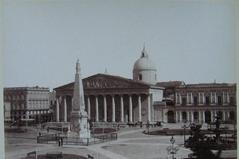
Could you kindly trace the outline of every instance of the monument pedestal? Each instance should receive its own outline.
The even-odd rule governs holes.
[[[88,117],[86,112],[73,111],[71,115],[72,124],[71,131],[73,132],[77,132],[77,136],[84,140],[86,139],[86,140],[90,138],[91,137],[90,133],[90,129],[88,121]]]

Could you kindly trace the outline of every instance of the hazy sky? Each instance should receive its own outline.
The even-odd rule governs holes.
[[[219,82],[235,82],[235,51],[236,47],[235,38],[235,11],[234,4],[229,0],[221,1],[215,0],[160,0],[150,1],[130,0],[114,0],[31,0],[5,0],[4,6],[5,47],[4,54],[4,86],[33,86],[38,85],[52,88],[74,81],[75,63],[78,57],[82,67],[83,78],[98,73],[104,73],[105,69],[111,74],[122,76],[128,78],[132,78],[132,71],[134,62],[140,57],[141,51],[144,43],[151,59],[156,65],[158,72],[159,81],[182,80],[188,83],[196,83],[213,82],[215,78]]]

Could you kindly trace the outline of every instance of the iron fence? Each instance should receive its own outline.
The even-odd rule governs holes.
[[[101,143],[114,140],[117,140],[117,133],[113,132],[115,133],[111,133],[96,135],[92,135],[91,138],[85,138],[73,137],[61,136],[58,134],[48,134],[42,135],[37,137],[37,143],[43,143],[56,142],[56,143],[60,140],[62,140],[62,144],[69,145],[82,145],[86,146],[94,144]]]

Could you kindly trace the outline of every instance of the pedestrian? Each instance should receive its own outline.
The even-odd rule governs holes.
[[[59,148],[61,145],[61,141],[59,137],[58,144]]]
[[[63,138],[62,137],[60,138],[61,146],[63,146]]]

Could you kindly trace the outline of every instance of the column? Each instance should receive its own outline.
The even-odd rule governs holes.
[[[124,122],[124,107],[123,96],[121,94],[120,99],[121,103],[120,101],[121,108],[121,122]]]
[[[215,91],[214,95],[214,99],[216,104],[218,103],[216,93]]]
[[[106,96],[105,95],[103,96],[104,102],[104,122],[107,122],[107,109]]]
[[[56,104],[56,122],[59,122],[59,99],[57,97]]]
[[[91,109],[90,96],[87,97],[88,113],[88,117],[90,120],[91,116]]]
[[[203,110],[202,115],[202,122],[205,123],[205,112]]]
[[[211,91],[210,96],[210,104],[213,104],[213,93]]]
[[[139,94],[138,98],[138,102],[139,112],[139,122],[143,121],[142,120],[141,106],[141,96]]]
[[[115,100],[113,95],[112,98],[112,122],[115,122]]]
[[[175,114],[176,118],[175,116],[176,120],[175,120],[177,124],[178,120],[178,111],[176,111]]]
[[[182,99],[181,94],[179,94],[179,98],[180,106],[182,103]]]
[[[192,110],[191,113],[191,122],[194,122],[194,115]]]
[[[179,93],[175,92],[175,98],[176,104],[180,103],[178,101],[178,94]]]
[[[182,111],[180,111],[179,114],[179,121],[182,122],[183,122],[182,115]]]
[[[202,93],[202,103],[204,106],[205,102],[205,93]]]
[[[134,121],[132,119],[132,97],[133,96],[129,95],[129,122],[130,122]]]
[[[201,123],[202,123],[202,115],[201,111],[198,111],[198,122]]]
[[[201,93],[199,91],[198,96],[198,103],[200,106],[202,102],[201,99]]]
[[[211,111],[211,123],[214,119],[214,111]]]
[[[182,112],[180,110],[179,115],[179,119],[181,123],[182,121]]]
[[[222,115],[223,121],[226,121],[226,112],[224,110]]]
[[[186,102],[188,106],[190,102],[189,101],[189,95],[188,92],[186,98],[187,102]]]
[[[227,115],[227,120],[231,119],[230,118],[230,112],[228,110]]]
[[[150,93],[148,96],[148,120],[150,123],[151,119],[151,102]]]
[[[191,104],[193,104],[193,95],[191,91]]]
[[[187,121],[190,121],[190,116],[189,111],[185,112],[187,113]]]
[[[99,120],[99,113],[98,100],[98,96],[95,97],[96,107],[96,122],[100,121]]]
[[[222,97],[223,103],[222,101],[223,105],[225,105],[226,102],[225,93],[224,91]]]
[[[67,122],[67,108],[66,97],[64,97],[64,122]]]
[[[230,103],[230,99],[228,91],[227,94],[227,103]]]

